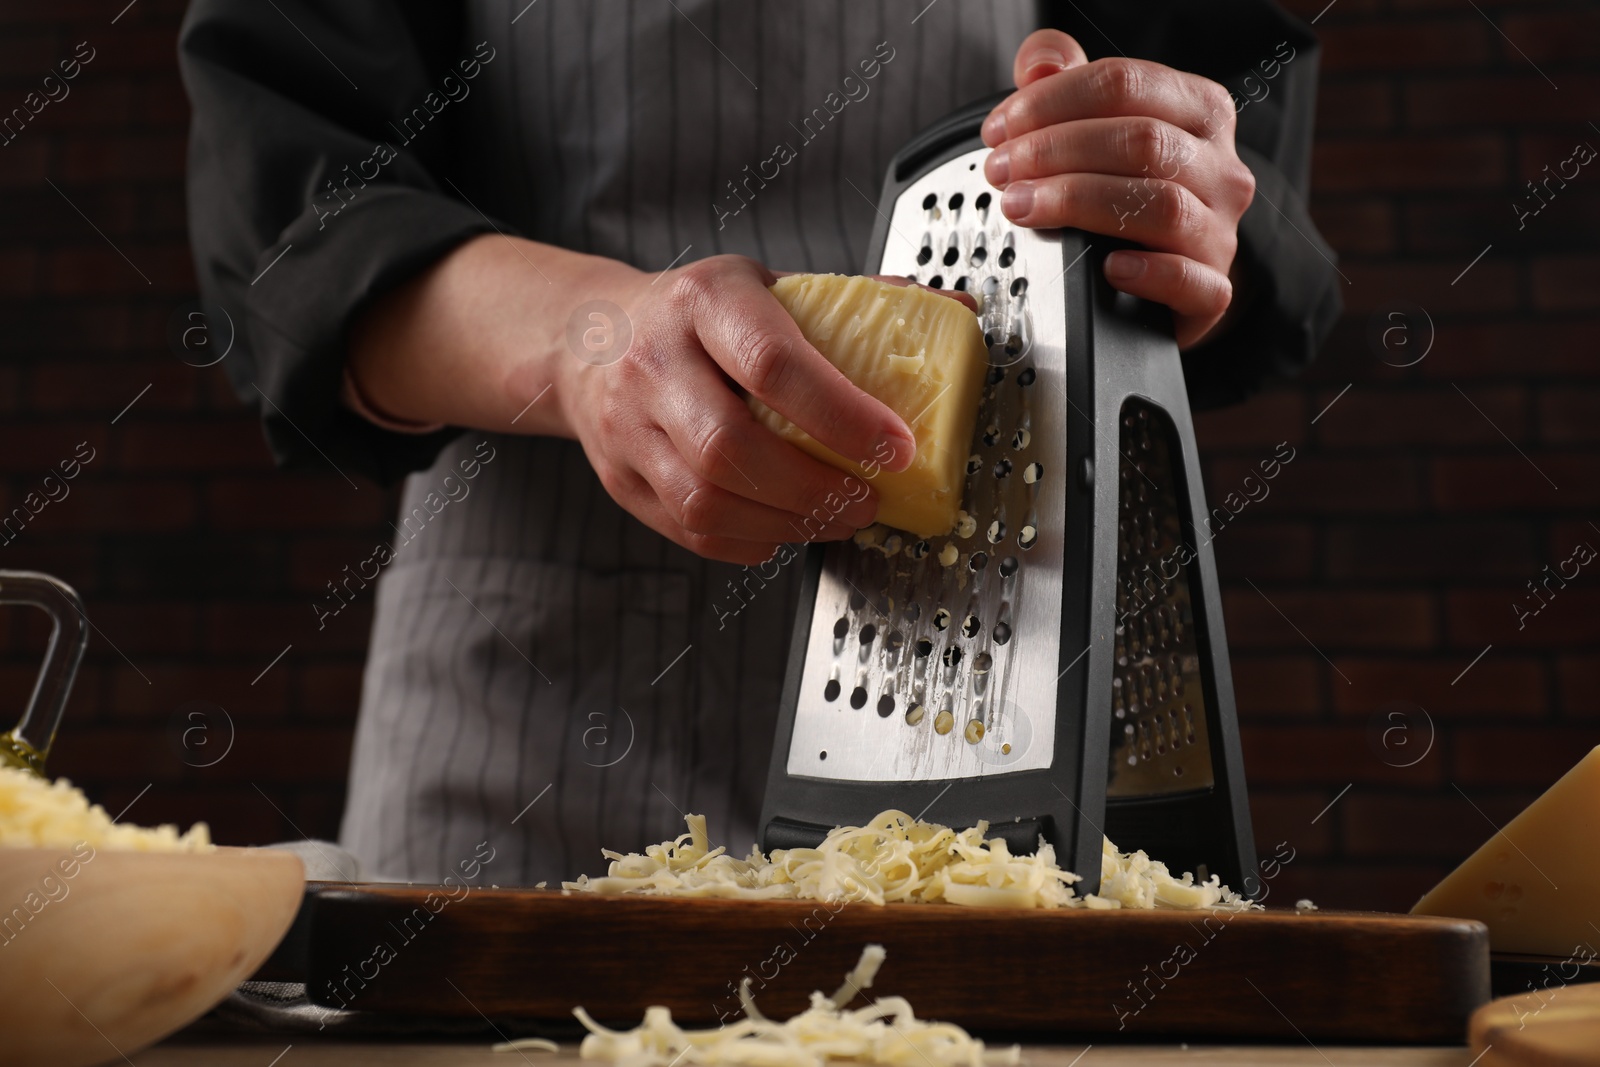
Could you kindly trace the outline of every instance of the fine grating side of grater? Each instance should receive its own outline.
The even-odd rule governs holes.
[[[843,542],[808,549],[761,823],[764,849],[815,844],[834,825],[858,823],[891,806],[961,828],[986,819],[1015,852],[1033,852],[1041,834],[1055,846],[1062,865],[1083,875],[1080,893],[1097,888],[1102,832],[1124,850],[1142,848],[1175,869],[1217,874],[1249,896],[1255,861],[1217,586],[1183,374],[1166,310],[1118,293],[1102,280],[1101,263],[1114,241],[1073,231],[1035,231],[1009,223],[981,170],[987,152],[977,132],[998,97],[962,109],[919,134],[890,162],[867,260],[868,271],[973,293],[991,355],[963,490],[967,521],[948,536],[923,539],[895,530],[874,548]]]

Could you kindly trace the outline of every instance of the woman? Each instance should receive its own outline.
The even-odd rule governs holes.
[[[1150,251],[1114,253],[1104,267],[1113,286],[1170,305],[1196,405],[1230,401],[1307,361],[1339,310],[1331,257],[1304,211],[1316,54],[1308,29],[1263,0],[1194,5],[872,0],[828,3],[478,0],[455,6],[408,0],[196,0],[185,22],[180,54],[193,107],[190,222],[204,297],[241,323],[240,350],[226,365],[240,394],[258,405],[276,458],[406,483],[394,536],[371,566],[382,566],[342,839],[377,876],[436,880],[490,841],[497,856],[480,877],[503,884],[557,879],[598,867],[601,846],[631,850],[675,833],[684,811],[706,812],[715,837],[741,847],[754,837],[798,571],[791,567],[736,616],[712,608],[743,565],[764,561],[843,479],[753,422],[738,392],[754,393],[843,455],[911,457],[909,430],[892,412],[852,386],[807,345],[766,289],[774,270],[859,272],[885,162],[918,129],[964,102],[1017,85],[986,122],[987,172],[1014,224],[1113,233]],[[873,520],[872,497],[841,510],[818,537],[838,540]],[[781,172],[751,193],[745,165]]]

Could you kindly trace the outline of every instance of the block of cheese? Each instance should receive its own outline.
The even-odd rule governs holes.
[[[1597,746],[1535,802],[1501,829],[1413,907],[1413,913],[1477,919],[1489,926],[1492,951],[1568,957],[1581,945],[1600,945],[1600,933],[1590,922],[1600,923],[1600,750]]]
[[[889,456],[861,457],[866,464],[836,454],[759,400],[749,398],[751,409],[764,424],[814,457],[868,479],[880,498],[878,521],[926,538],[947,533],[955,525],[962,502],[965,472],[988,360],[976,314],[958,301],[911,286],[896,286],[864,277],[801,274],[781,278],[771,288],[806,338],[855,384],[894,410],[913,430],[917,454],[906,471],[892,472],[880,466]]]
[[[1474,1011],[1468,1026],[1473,1065],[1483,1067],[1600,1067],[1600,985],[1567,985],[1558,980],[1535,991],[1495,1000]]]

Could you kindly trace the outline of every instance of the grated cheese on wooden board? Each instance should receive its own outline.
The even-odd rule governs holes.
[[[206,823],[197,823],[182,835],[173,824],[149,828],[116,823],[100,805],[92,805],[83,792],[63,778],[51,782],[25,769],[0,766],[0,847],[70,848],[82,842],[99,849],[169,852],[201,852],[213,849]]]
[[[1052,845],[1042,840],[1034,856],[1013,856],[1002,838],[984,839],[987,822],[960,832],[890,809],[860,827],[836,827],[817,848],[775,850],[769,859],[755,847],[743,861],[728,854],[725,847],[710,848],[704,816],[687,815],[688,832],[670,841],[646,847],[644,854],[602,851],[610,862],[607,876],[563,882],[563,889],[604,895],[635,894],[752,899],[857,899],[875,904],[943,902],[960,905],[1050,909],[1067,907],[1152,909],[1157,908],[1241,910],[1258,907],[1221,884],[1217,875],[1199,883],[1187,872],[1180,878],[1142,851],[1121,854],[1107,838],[1103,842],[1100,892],[1080,897],[1071,888],[1080,876],[1059,868]]]
[[[684,1030],[675,1024],[667,1007],[649,1006],[639,1027],[619,1032],[598,1025],[581,1006],[573,1013],[589,1032],[580,1045],[580,1058],[609,1060],[623,1067],[666,1067],[679,1063],[710,1067],[821,1067],[831,1060],[896,1067],[980,1067],[1020,1063],[1020,1045],[992,1052],[958,1025],[917,1019],[909,1002],[901,997],[884,997],[861,1009],[844,1010],[859,992],[870,987],[887,954],[881,945],[867,945],[857,964],[834,995],[812,992],[808,1009],[780,1023],[764,1016],[755,1006],[748,977],[742,979],[739,993],[745,1017],[711,1030]],[[533,1048],[550,1049],[551,1043],[542,1038],[496,1044],[494,1051],[520,1051]]]

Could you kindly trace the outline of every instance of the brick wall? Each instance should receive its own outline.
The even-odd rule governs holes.
[[[1511,205],[1547,163],[1554,171],[1581,139],[1599,147],[1600,17],[1590,5],[1338,0],[1317,21],[1326,46],[1313,211],[1342,258],[1347,314],[1318,364],[1302,380],[1200,421],[1212,498],[1226,495],[1284,440],[1297,457],[1217,538],[1259,841],[1298,849],[1273,890],[1330,904],[1401,907],[1599,740],[1600,586],[1587,570],[1519,631],[1512,603],[1580,541],[1600,544],[1600,322],[1600,169],[1585,167],[1519,230]],[[8,110],[85,40],[96,51],[63,100],[49,104],[0,154],[0,502],[8,511],[85,441],[96,457],[13,543],[0,545],[0,567],[49,570],[82,591],[97,629],[52,766],[139,821],[208,819],[224,842],[335,834],[371,604],[363,600],[318,632],[310,605],[327,577],[370,550],[393,498],[368,484],[354,491],[334,474],[273,472],[256,428],[215,371],[184,365],[167,336],[194,290],[181,197],[186,108],[172,58],[181,2],[60,0],[0,10],[0,102]],[[35,618],[0,612],[0,707],[10,718],[21,705],[45,634]],[[1427,345],[1423,319],[1385,317],[1406,307],[1425,309],[1435,334],[1425,359],[1400,369]],[[1324,3],[1293,3],[1308,20]]]

